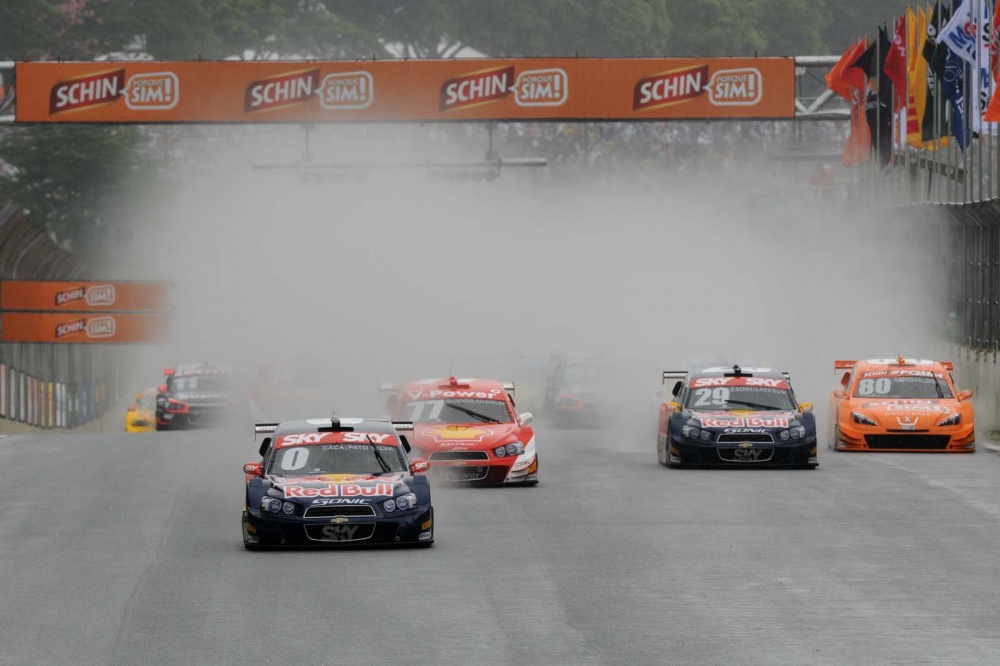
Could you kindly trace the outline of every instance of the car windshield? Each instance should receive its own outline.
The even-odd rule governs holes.
[[[758,386],[704,386],[690,389],[687,396],[685,407],[692,410],[703,411],[751,410],[760,411],[773,410],[790,411],[795,409],[792,397],[786,388],[770,388]]]
[[[305,476],[325,474],[376,474],[406,471],[407,467],[402,451],[397,446],[381,444],[338,443],[318,445],[298,446],[277,449],[267,473],[284,476]]]
[[[400,416],[400,420],[426,423],[466,424],[471,423],[510,423],[512,420],[505,401],[484,399],[462,399],[458,400],[421,400],[404,403]]]
[[[169,386],[169,390],[174,393],[226,393],[232,390],[229,382],[225,379],[215,376],[210,377],[204,376],[191,376],[187,377],[173,377]]]
[[[854,396],[866,398],[928,399],[953,398],[952,391],[946,382],[936,377],[897,376],[893,377],[861,378],[856,385]]]

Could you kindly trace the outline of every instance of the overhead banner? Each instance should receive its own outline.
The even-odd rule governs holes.
[[[76,343],[129,343],[162,342],[167,339],[169,322],[167,315],[162,313],[150,314],[122,314],[84,315],[37,313],[17,313],[5,312],[0,314],[0,341],[7,342]]]
[[[16,121],[38,123],[280,123],[473,121],[478,120],[647,120],[729,118],[787,119],[794,117],[795,79],[793,58],[654,58],[630,59],[544,58],[523,59],[336,61],[107,62],[23,62],[16,65],[17,94]]]
[[[87,282],[2,280],[0,284],[0,310],[84,312],[113,311],[147,311],[166,310],[168,306],[170,286],[168,282]]]

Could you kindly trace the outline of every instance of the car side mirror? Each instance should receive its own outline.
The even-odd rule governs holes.
[[[799,404],[798,411],[803,414],[812,413],[813,409],[813,403],[804,402]]]
[[[960,402],[968,400],[973,397],[973,391],[969,390],[963,390],[958,394],[957,398]]]
[[[249,476],[262,477],[263,475],[263,466],[258,462],[252,462],[244,465],[243,468],[244,473]]]
[[[849,383],[850,379],[850,374],[849,372],[845,372],[840,381],[841,385],[842,386],[846,389]]]
[[[526,412],[519,415],[519,419],[522,425],[527,425],[533,421],[533,414],[529,412]]]
[[[837,399],[844,399],[846,396],[846,392],[843,390],[838,389],[833,392],[833,397]]]
[[[272,441],[272,437],[266,437],[262,442],[259,448],[259,454],[262,456],[266,455],[267,452],[270,447]]]
[[[672,391],[672,396],[678,396],[683,386],[682,381],[677,381],[674,385]]]
[[[417,459],[412,461],[410,467],[411,474],[419,474],[426,473],[430,466],[428,461],[423,459]]]
[[[406,453],[411,453],[412,448],[406,437],[400,434],[399,437],[402,447]]]
[[[166,393],[168,387],[164,384],[162,384],[157,387],[157,391],[162,394],[162,393]]]
[[[672,401],[666,404],[666,410],[669,412],[677,412],[682,411],[681,405],[677,401]]]

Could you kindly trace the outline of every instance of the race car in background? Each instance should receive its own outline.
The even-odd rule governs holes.
[[[156,430],[174,430],[222,425],[243,414],[243,406],[237,398],[238,393],[233,372],[227,368],[205,364],[182,364],[164,371],[166,378],[165,383],[159,386],[156,401]]]
[[[380,390],[395,421],[413,422],[412,443],[415,455],[429,460],[431,475],[447,480],[494,485],[509,484],[534,485],[538,483],[538,459],[531,413],[516,414],[513,399],[515,384],[483,379],[461,379],[451,377],[424,380],[401,385],[383,385]]]
[[[606,383],[602,377],[603,366],[596,356],[567,356],[558,354],[551,357],[545,379],[543,414],[546,420],[559,427],[570,428],[595,426],[605,422],[604,388]]]
[[[242,525],[244,546],[251,550],[267,546],[296,545],[338,546],[361,545],[410,545],[429,546],[433,544],[433,512],[429,482],[423,473],[427,468],[426,461],[410,460],[407,455],[408,443],[387,420],[333,418],[255,425],[255,434],[267,434],[259,449],[263,461],[244,464],[245,500]]]
[[[155,430],[157,388],[153,387],[136,394],[134,403],[127,406],[125,421],[125,429],[127,433],[148,432]]]
[[[974,409],[971,402],[972,390],[958,391],[952,378],[952,363],[920,359],[898,357],[883,359],[835,361],[835,369],[844,371],[838,388],[830,395],[830,432],[828,444],[833,449],[845,451],[947,452],[973,453],[975,449]]]
[[[658,425],[657,448],[659,462],[669,467],[689,465],[738,466],[780,466],[813,468],[818,465],[816,426],[811,404],[797,402],[787,374],[760,367],[712,367],[697,371],[663,371],[662,381],[676,380],[672,390],[674,400],[661,405]]]

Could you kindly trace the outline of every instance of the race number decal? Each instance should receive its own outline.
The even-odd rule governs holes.
[[[286,471],[295,471],[303,468],[306,464],[308,457],[308,452],[306,448],[293,448],[284,450],[281,464],[281,468]]]
[[[410,409],[410,414],[402,420],[417,422],[428,421],[434,421],[438,420],[444,405],[444,400],[428,400],[423,401],[408,403],[407,407]],[[425,410],[428,413],[424,414]]]
[[[863,379],[859,382],[857,394],[860,396],[887,395],[891,389],[891,380],[887,378],[880,378],[878,379]]]
[[[714,388],[700,388],[695,391],[696,400],[695,407],[721,406],[726,405],[729,399],[730,393],[729,389],[724,387],[718,387]]]

